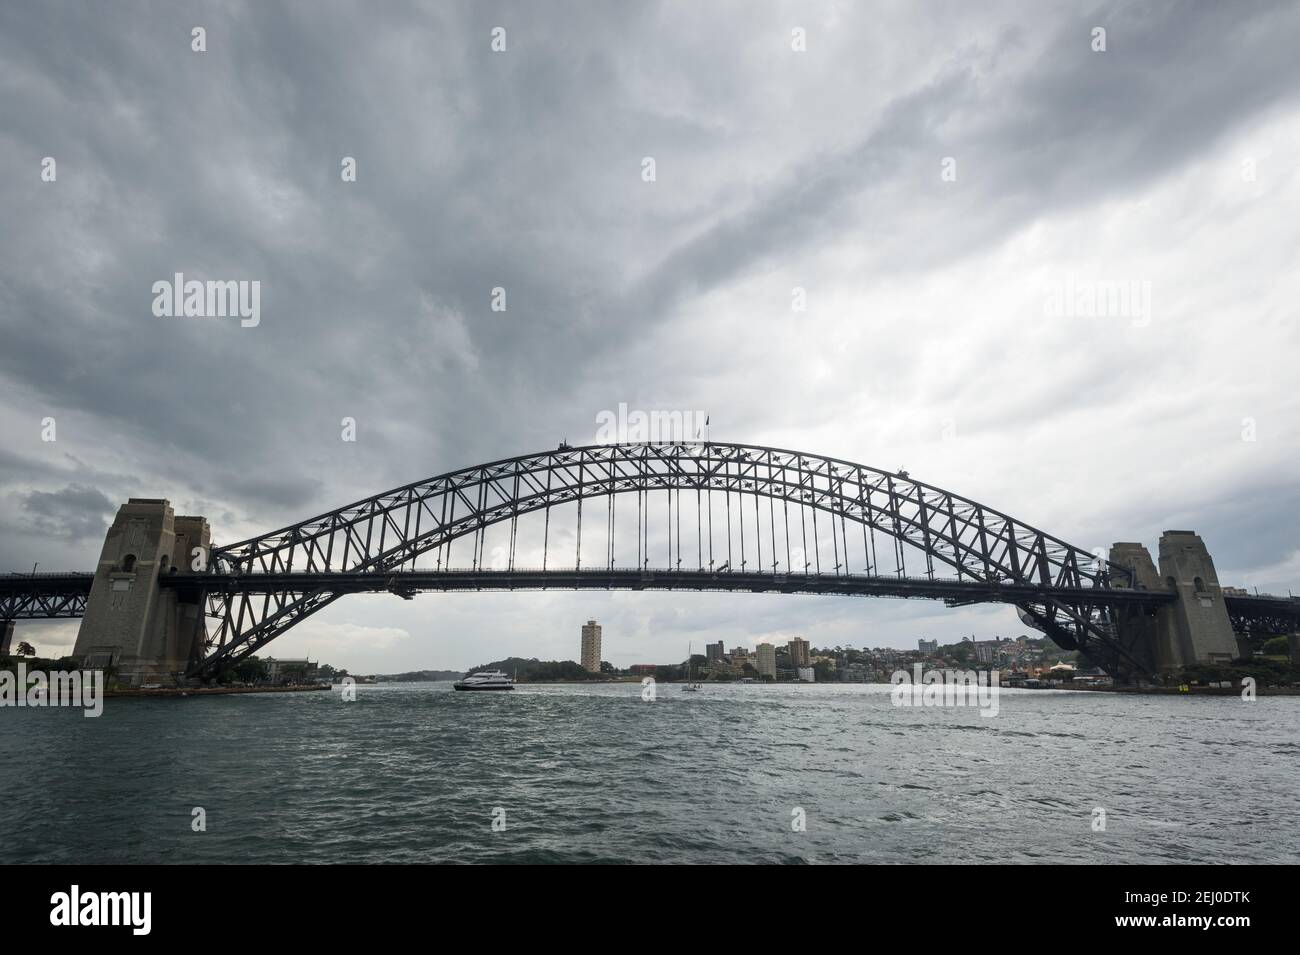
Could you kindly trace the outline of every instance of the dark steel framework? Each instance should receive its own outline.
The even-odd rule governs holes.
[[[90,573],[60,573],[56,574],[16,574],[0,575],[0,620],[74,618],[83,617],[94,576]]]
[[[828,579],[849,586],[854,579],[945,580],[964,586],[942,596],[953,604],[1001,600],[1013,593],[1024,617],[1066,645],[1087,649],[1104,665],[1146,668],[1116,637],[1110,611],[1131,579],[1131,572],[990,507],[911,478],[906,472],[890,472],[844,460],[783,449],[711,442],[680,442],[570,447],[496,461],[416,482],[272,532],[211,551],[213,578],[207,580],[209,617],[215,619],[207,655],[191,675],[207,677],[240,660],[357,585],[319,575],[366,575],[408,596],[417,557],[432,555],[442,573],[453,540],[473,540],[473,570],[486,572],[483,544],[488,527],[508,523],[510,545],[504,573],[515,574],[515,546],[519,517],[542,511],[545,522],[543,573],[554,573],[549,562],[550,516],[557,505],[577,504],[573,575],[588,571],[582,552],[584,506],[605,524],[605,552],[594,566],[613,572],[618,498],[636,497],[637,561],[625,573],[683,575],[682,562],[695,558],[697,574],[707,574],[711,589],[825,589]],[[668,570],[651,570],[649,494],[667,493]],[[696,535],[682,530],[681,493],[696,495]],[[731,526],[715,528],[714,497],[726,498],[726,521],[739,514],[739,537]],[[820,565],[826,535],[832,544],[833,568]],[[923,563],[923,575],[908,575],[909,552]],[[745,524],[752,512],[754,526],[747,541]],[[795,553],[807,555],[802,566],[793,566]],[[862,574],[849,569],[860,557]],[[917,588],[901,596],[923,595]]]
[[[1239,595],[1226,595],[1225,601],[1233,631],[1238,634],[1254,638],[1263,638],[1300,632],[1300,598],[1265,595],[1255,596]]]

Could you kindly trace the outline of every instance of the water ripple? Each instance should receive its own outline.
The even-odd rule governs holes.
[[[511,694],[455,694],[444,684],[360,687],[352,704],[331,693],[111,701],[96,721],[61,710],[0,710],[6,746],[0,762],[0,802],[21,824],[0,849],[0,862],[490,862],[503,864],[709,862],[797,864],[861,862],[1300,862],[1294,835],[1300,810],[1300,699],[1181,698],[1005,691],[993,719],[970,709],[893,708],[886,687],[709,687],[694,696],[663,688],[655,703],[641,702],[639,685],[526,687]],[[206,811],[206,832],[191,829],[195,806]],[[1105,809],[1105,830],[1092,828],[1096,809]]]

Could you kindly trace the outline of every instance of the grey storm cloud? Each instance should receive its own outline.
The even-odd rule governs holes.
[[[1293,398],[1264,374],[1200,368],[1207,354],[1235,361],[1250,335],[1276,360],[1296,352],[1283,275],[1263,263],[1224,265],[1192,244],[1239,213],[1198,221],[1198,201],[1165,197],[1211,158],[1257,148],[1266,179],[1298,164],[1285,124],[1300,109],[1300,8],[1288,3],[778,5],[385,3],[54,4],[0,9],[0,429],[0,524],[12,529],[0,559],[94,560],[103,517],[127,496],[169,497],[181,514],[204,508],[220,541],[240,538],[430,474],[591,436],[596,413],[622,403],[712,412],[715,437],[795,446],[884,465],[920,459],[924,476],[1069,536],[1154,541],[1164,521],[1201,519],[1223,564],[1248,569],[1284,564],[1295,545]],[[1081,218],[1089,232],[1076,243],[1142,276],[1161,268],[1144,234],[1112,239],[1092,227],[1125,203],[1178,255],[1188,284],[1223,275],[1204,300],[1217,311],[1250,288],[1273,293],[1232,336],[1182,316],[1145,334],[1030,322],[974,300],[961,285],[1004,264],[1028,284],[1077,266],[1039,234]],[[190,278],[259,280],[262,322],[153,317],[151,286],[180,272]],[[1270,248],[1295,248],[1284,184],[1241,214]],[[1232,451],[1211,456],[1204,481],[1164,500],[1169,462],[1202,459],[1208,433]],[[954,407],[968,452],[950,457],[927,435]],[[791,284],[836,307],[791,326]],[[1236,435],[1243,417],[1259,418],[1261,439],[1247,458]],[[754,620],[791,618],[765,602],[742,604]],[[834,601],[798,612],[841,618],[850,612]],[[57,418],[59,441],[42,444],[37,422]],[[807,28],[808,52],[790,52],[791,27]],[[493,26],[507,29],[507,53],[488,48]],[[939,180],[942,158],[956,158],[958,183]],[[342,157],[357,159],[357,182],[340,181]],[[57,159],[57,182],[39,181],[45,156]],[[1096,25],[1108,29],[1104,55],[1088,45]],[[190,50],[194,26],[207,29],[207,52]],[[656,158],[657,182],[640,180],[643,157]],[[489,309],[493,288],[507,290],[507,312]],[[342,441],[343,419],[356,420],[356,442]],[[1259,496],[1277,520],[1250,517]]]
[[[1164,16],[1124,14],[1123,8],[1080,17],[1050,31],[1028,72],[1033,80],[1008,89],[988,75],[998,54],[995,42],[969,60],[954,62],[932,81],[898,99],[859,141],[840,151],[813,155],[760,193],[755,201],[673,252],[630,297],[638,303],[662,310],[673,296],[701,291],[790,247],[815,242],[829,228],[861,229],[882,270],[921,269],[978,250],[1047,209],[1097,200],[1162,176],[1255,114],[1298,100],[1291,43],[1300,31],[1300,10],[1285,4],[1272,5],[1285,29],[1265,30],[1237,7],[1164,3]],[[901,178],[932,179],[938,157],[950,154],[975,185],[957,209],[935,189],[904,193],[892,188]],[[1079,41],[1081,23],[1121,22],[1130,28],[1117,33],[1117,69],[1090,70],[1091,49]],[[1206,65],[1225,45],[1236,49],[1240,67],[1225,74]],[[912,231],[889,242],[878,242],[878,216]],[[845,205],[851,197],[866,195],[868,219],[853,221],[859,209]],[[1005,44],[1020,45],[1015,28],[1008,28]]]
[[[117,505],[97,488],[79,485],[70,485],[56,492],[32,491],[21,497],[20,508],[32,529],[39,533],[76,541],[88,540],[96,544],[101,542]]]

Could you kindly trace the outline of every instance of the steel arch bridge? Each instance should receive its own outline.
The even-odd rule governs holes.
[[[569,447],[500,460],[447,473],[385,492],[272,532],[211,550],[209,574],[165,579],[167,586],[199,588],[210,622],[205,654],[188,675],[207,678],[236,663],[346,593],[391,591],[407,597],[420,590],[571,588],[736,590],[940,598],[952,605],[986,602],[1013,603],[1026,622],[1050,634],[1060,645],[1084,650],[1109,672],[1150,673],[1149,660],[1141,648],[1124,644],[1115,622],[1119,607],[1136,605],[1150,612],[1173,596],[1133,588],[1131,571],[980,503],[896,472],[820,455],[768,447],[712,442],[658,442]],[[541,566],[519,567],[521,517],[541,516]],[[471,547],[468,567],[452,567],[452,546]],[[490,563],[485,557],[490,532],[507,539]],[[556,565],[556,539],[564,540],[565,563]],[[593,561],[592,534],[605,546]],[[417,558],[433,559],[434,568],[417,568]],[[584,519],[589,543],[584,563]]]

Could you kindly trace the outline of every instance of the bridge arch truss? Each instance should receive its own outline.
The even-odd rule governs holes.
[[[207,654],[190,672],[203,677],[231,665],[343,595],[324,575],[394,575],[417,570],[417,559],[433,560],[437,570],[450,569],[451,546],[472,544],[472,569],[487,568],[485,544],[490,529],[509,530],[503,573],[515,574],[520,519],[539,514],[543,521],[542,571],[613,570],[620,559],[614,541],[626,541],[628,519],[635,522],[635,564],[622,556],[626,569],[649,572],[666,539],[670,570],[687,566],[714,576],[720,589],[754,589],[752,565],[773,579],[938,578],[988,586],[991,600],[1005,587],[1015,592],[1022,617],[1067,646],[1079,646],[1140,665],[1117,640],[1109,609],[1116,590],[1131,586],[1130,571],[985,505],[899,473],[806,452],[730,443],[680,442],[569,447],[490,462],[416,482],[232,545],[213,548],[206,596],[210,621]],[[596,560],[582,552],[583,520],[603,527],[604,553]],[[556,562],[551,534],[576,541],[571,561]],[[552,514],[576,510],[576,527],[552,530]],[[666,522],[651,516],[651,501],[666,502]],[[828,567],[820,565],[830,535]]]

